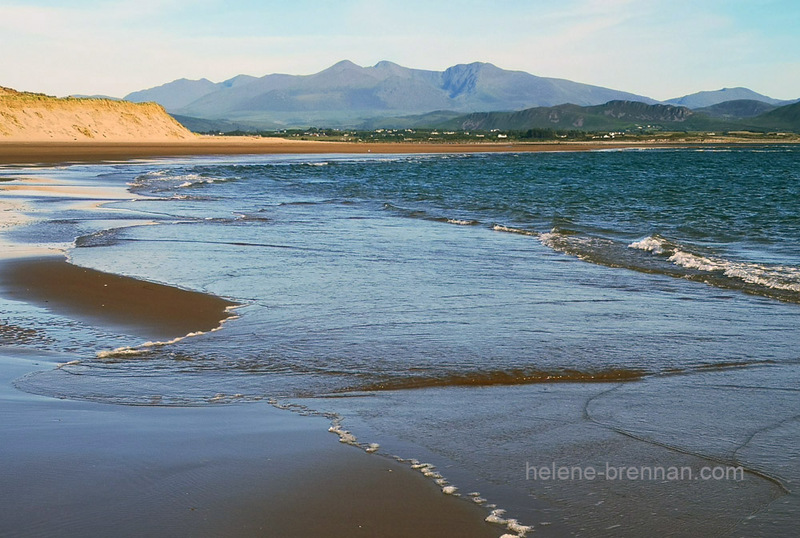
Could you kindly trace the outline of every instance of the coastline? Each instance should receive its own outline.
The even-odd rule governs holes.
[[[487,526],[481,519],[487,511],[444,495],[433,483],[421,481],[408,467],[372,467],[395,463],[336,443],[336,438],[323,431],[329,424],[318,417],[302,417],[272,409],[264,400],[245,405],[231,390],[228,396],[220,393],[195,407],[147,405],[109,406],[92,401],[99,386],[88,380],[84,399],[62,400],[43,398],[12,389],[14,380],[51,362],[50,367],[74,360],[86,347],[76,347],[59,357],[29,345],[13,349],[15,335],[42,325],[27,325],[24,316],[9,314],[0,320],[0,342],[10,344],[8,356],[0,352],[0,431],[10,431],[7,462],[28,462],[23,472],[7,465],[14,487],[6,504],[19,513],[16,529],[38,536],[41,523],[29,506],[37,501],[56,508],[45,524],[55,526],[69,520],[68,526],[46,528],[61,535],[109,534],[102,517],[111,513],[136,533],[172,535],[186,529],[195,534],[207,532],[194,516],[199,510],[214,529],[213,534],[259,535],[268,531],[284,536],[300,535],[299,531],[336,536],[359,536],[350,523],[355,520],[378,535],[471,535],[467,532],[481,533]],[[620,462],[682,462],[688,464],[722,460],[704,459],[705,442],[699,442],[697,451],[686,453],[678,450],[667,459],[658,439],[648,444],[646,436],[627,436],[622,441],[611,433],[616,420],[624,433],[627,421],[618,419],[618,413],[629,408],[618,404],[615,395],[627,395],[635,404],[648,401],[644,397],[666,398],[652,409],[667,410],[674,388],[665,384],[673,377],[641,382],[649,390],[635,391],[639,383],[615,387],[574,385],[542,386],[522,386],[514,390],[525,392],[524,402],[553,402],[556,415],[549,423],[571,424],[589,420],[588,429],[603,430],[603,436],[569,434],[561,438],[562,447],[555,445],[559,437],[538,439],[534,463],[567,461],[570,453],[575,461],[590,461],[593,456],[608,458],[607,447],[612,447],[611,459]],[[7,193],[0,228],[19,220],[20,211],[37,218],[37,210],[54,220],[67,216],[42,209],[41,196],[50,194],[47,206],[94,211],[111,211],[111,207],[100,207],[105,202],[129,197],[102,190],[102,182],[87,190],[71,177],[59,185],[40,177],[24,178],[28,174],[45,175],[31,167],[16,174],[11,166],[9,175],[23,176],[0,186]],[[746,525],[755,515],[752,505],[766,506],[782,495],[774,483],[760,482],[733,487],[723,485],[712,495],[697,492],[702,483],[685,490],[685,508],[710,531],[719,523],[703,514],[705,510],[729,509],[745,495],[748,500],[734,511],[749,515],[737,525]],[[646,487],[639,484],[619,482],[610,497],[618,500],[627,497],[656,499],[648,503],[623,502],[612,514],[622,515],[634,505],[643,513],[660,513],[664,519],[646,518],[654,528],[672,528],[672,516],[662,509],[673,505],[675,499],[657,496],[662,486]],[[496,469],[494,476],[523,484],[511,494],[484,489],[484,485],[467,488],[469,481],[456,473],[447,461],[426,457],[466,493],[474,488],[504,508],[518,509],[520,491],[527,491],[518,466]],[[352,431],[365,440],[380,442],[381,452],[421,458],[417,447],[405,453],[396,449],[392,439],[364,431],[347,409],[369,401],[361,394],[359,398],[330,400],[337,404],[325,410],[326,400],[317,400],[311,409],[344,417]],[[572,516],[592,514],[602,522],[604,516],[595,503],[597,492],[563,483],[560,491],[569,500]],[[467,513],[454,518],[472,529],[466,532],[440,526],[439,501],[454,502]],[[561,536],[551,517],[513,513],[524,522],[536,524],[536,534]],[[393,477],[401,475],[419,480],[418,486],[396,492],[379,481],[391,468]],[[488,388],[461,394],[466,398],[456,409],[474,408],[476,394],[498,401],[508,392]],[[705,392],[697,392],[694,381],[683,401],[706,401],[715,391],[711,373],[693,378],[712,387]],[[435,512],[427,523],[414,522],[417,516],[397,507],[408,499],[419,500],[422,508]],[[389,409],[409,409],[409,403],[419,403],[444,391],[433,389],[414,392],[400,391],[395,398],[409,397],[412,401]],[[459,447],[479,445],[468,422],[460,439],[455,430],[449,433]],[[68,366],[55,372],[80,381],[84,366]],[[563,420],[564,401],[586,402],[567,420]],[[115,397],[124,385],[124,379],[116,379],[106,385]],[[158,280],[184,286],[184,278],[164,274]],[[46,481],[38,473],[62,477],[66,487]],[[33,442],[26,429],[32,423],[43,433]],[[432,408],[446,408],[456,397],[449,393],[442,403],[433,402]],[[716,499],[715,504],[689,511],[700,499]],[[96,505],[89,508],[67,500],[73,495]],[[154,523],[135,521],[139,513],[153,514]],[[353,458],[352,465],[340,463],[336,450]],[[293,433],[306,426],[315,433],[294,438]],[[275,444],[276,434],[290,436],[286,445]],[[99,439],[110,439],[113,447],[93,446]],[[600,454],[581,451],[580,446],[600,447]],[[103,307],[84,305],[84,313],[89,315]],[[607,521],[607,530],[615,530],[620,524],[616,519]],[[149,224],[147,217],[119,222]],[[9,375],[7,402],[3,393],[5,375]],[[160,476],[170,476],[171,486],[158,483]],[[374,492],[366,501],[357,496],[364,491]],[[482,468],[486,463],[479,460],[472,463],[472,469]],[[10,234],[21,242],[26,243],[25,234]],[[17,382],[16,387],[29,387],[27,378]],[[569,391],[566,398],[553,398],[560,391]],[[40,416],[30,413],[40,406],[45,410]],[[397,521],[388,516],[391,509],[397,510]],[[206,444],[212,448],[193,459]],[[743,386],[745,377],[728,383]],[[187,438],[201,446],[187,448]],[[636,157],[653,156],[653,152],[637,153]],[[144,392],[145,396],[162,394],[155,390]],[[486,445],[478,454],[492,454]],[[793,506],[783,499],[771,503]],[[308,517],[309,511],[318,514],[312,522]],[[110,264],[105,270],[116,271],[116,264]],[[487,532],[501,533],[497,527],[491,527]],[[417,416],[426,416],[425,404]],[[520,436],[532,440],[532,431]],[[151,167],[151,161],[134,165]],[[366,517],[377,518],[365,526]],[[228,330],[235,332],[238,325],[232,324]],[[382,393],[380,400],[393,402]],[[635,155],[611,155],[607,157],[630,157]],[[142,337],[148,337],[147,329],[142,329]],[[215,385],[209,395],[221,389]],[[534,418],[541,419],[541,407]],[[385,495],[376,495],[374,491],[386,491]],[[280,402],[291,405],[293,398]],[[306,457],[310,448],[316,455]],[[67,422],[71,427],[63,427],[59,422]],[[180,504],[189,497],[191,504]],[[544,499],[551,484],[546,484]],[[479,406],[491,411],[491,405]],[[80,261],[78,251],[72,254]]]
[[[599,143],[565,143],[519,144],[483,143],[470,144],[398,143],[367,143],[291,140],[276,138],[198,136],[197,140],[189,141],[153,143],[132,141],[128,142],[12,142],[0,141],[0,164],[26,165],[31,164],[47,164],[63,162],[87,162],[155,157],[206,155],[273,154],[285,154],[386,153],[395,154],[428,153],[522,152],[543,151],[583,151],[615,146]]]
[[[432,481],[396,462],[345,446],[327,431],[325,418],[303,417],[273,408],[265,402],[191,407],[124,406],[29,395],[13,387],[13,379],[69,358],[31,351],[0,352],[0,411],[4,484],[0,496],[5,514],[0,520],[0,536],[210,536],[355,537],[456,536],[487,538],[500,536],[501,530],[483,521],[485,515],[479,507],[441,493]]]
[[[144,142],[133,140],[125,142],[102,142],[0,141],[0,165],[28,165],[67,162],[86,162],[111,161],[155,157],[209,155],[349,153],[357,154],[372,153],[381,154],[450,153],[548,152],[585,151],[609,149],[622,149],[680,147],[704,147],[741,144],[786,144],[791,142],[711,140],[705,142],[597,141],[588,142],[456,143],[348,142],[293,140],[276,138],[206,136],[200,135],[193,141]]]
[[[0,535],[28,536],[175,535],[211,536],[318,535],[349,537],[457,536],[487,538],[502,535],[502,528],[486,523],[486,509],[443,493],[437,485],[404,464],[345,445],[329,431],[327,418],[305,417],[259,402],[195,406],[115,405],[35,395],[19,390],[14,382],[28,375],[85,357],[81,351],[55,352],[35,347],[39,332],[19,320],[0,318],[0,425],[4,483],[0,496],[6,514],[0,522]],[[71,319],[78,319],[140,338],[173,338],[218,328],[235,303],[207,294],[71,265],[57,249],[3,241],[4,254],[0,259],[0,299],[35,305]],[[5,191],[12,199],[3,201],[0,228],[6,231],[34,219],[27,216],[26,192],[13,188]],[[70,191],[57,184],[38,190],[23,180],[29,194],[62,200],[70,198]]]

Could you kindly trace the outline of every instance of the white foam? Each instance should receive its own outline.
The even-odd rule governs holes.
[[[341,443],[358,446],[357,439],[352,433],[342,427],[341,420],[338,418],[334,418],[332,422],[332,426],[328,430],[329,432],[334,433],[338,436]]]
[[[534,527],[520,524],[516,519],[509,519],[507,523],[507,528],[511,531],[516,533],[518,537],[524,537],[529,532],[533,531],[533,528]]]
[[[494,509],[485,519],[486,522],[504,525],[508,521],[502,517],[506,511],[503,509]]]
[[[145,173],[138,176],[131,182],[127,183],[128,186],[141,186],[144,181],[151,180],[160,180],[164,179],[167,175],[170,170],[159,170]]]
[[[473,500],[471,501],[475,502],[477,504],[483,504],[487,502],[487,499],[481,497],[479,492],[472,492],[467,495]]]
[[[541,244],[553,250],[573,256],[583,260],[587,259],[588,252],[601,250],[613,244],[612,240],[595,237],[584,237],[573,235],[567,235],[554,229],[549,232],[538,234],[538,238]]]
[[[231,395],[228,395],[224,393],[217,393],[212,397],[208,399],[208,403],[228,403],[232,401],[244,398],[244,395],[239,393]]]
[[[96,353],[96,357],[101,359],[117,357],[122,356],[134,355],[139,354],[145,351],[136,347],[121,347],[114,349],[110,350],[106,350],[100,351]]]
[[[728,263],[724,270],[724,274],[731,278],[738,278],[748,283],[760,285],[775,289],[779,289],[791,291],[800,292],[800,268],[787,266],[767,266],[755,264],[732,263]]]
[[[556,232],[552,231],[545,233],[539,234],[539,241],[545,246],[551,248],[555,250],[560,250],[558,246],[555,241],[562,238],[562,236]]]
[[[169,185],[171,183],[176,184],[177,188],[183,188],[190,187],[194,185],[215,183],[229,181],[225,178],[205,177],[195,173],[185,174],[173,174],[174,170],[157,170],[159,171],[149,172],[136,177],[133,182],[128,183],[128,186],[135,187],[146,187],[157,183]]]
[[[705,256],[681,250],[664,239],[657,236],[651,236],[630,244],[628,247],[652,252],[656,254],[670,255],[667,260],[678,266],[688,269],[712,273],[718,272],[731,279],[737,279],[747,283],[762,286],[773,289],[800,292],[800,267],[783,265],[770,265],[747,262],[734,261],[712,256]]]
[[[663,238],[655,236],[651,236],[632,243],[628,245],[628,248],[638,249],[651,252],[655,254],[664,254],[667,249],[668,242]]]
[[[174,339],[166,341],[148,341],[136,346],[125,346],[111,350],[101,351],[96,353],[97,358],[106,358],[120,356],[141,354],[149,348],[170,345],[181,341],[187,338],[206,334],[202,331],[197,332],[191,332],[184,336],[174,338]],[[219,327],[208,331],[211,332],[219,330]]]
[[[426,463],[420,463],[418,462],[411,465],[412,469],[418,470],[425,476],[434,479],[438,482],[444,480],[441,474],[437,472],[432,464]],[[443,485],[446,481],[443,482],[438,485]]]
[[[233,315],[221,320],[220,325],[208,331],[201,331],[191,332],[185,335],[166,341],[148,341],[136,346],[125,346],[110,350],[104,350],[96,353],[96,357],[101,359],[140,354],[153,347],[159,347],[173,344],[188,338],[194,337],[221,330],[227,321],[238,318],[238,316]],[[225,312],[230,312],[243,305],[233,305],[225,308]]]
[[[494,224],[492,227],[493,230],[502,232],[511,233],[530,236],[543,236],[547,234],[539,234],[538,232],[521,229],[498,224]]]
[[[179,188],[183,188],[190,187],[194,185],[205,184],[210,184],[218,182],[223,182],[224,180],[217,178],[204,178],[198,175],[194,174],[189,174],[189,175],[172,178],[176,180],[180,179],[184,179],[186,180],[178,185]]]
[[[724,265],[705,257],[678,250],[667,259],[676,265],[677,265],[687,268],[710,272],[721,270],[724,270]]]
[[[485,520],[487,522],[506,526],[507,529],[516,534],[510,535],[505,533],[503,536],[514,538],[522,538],[526,536],[528,532],[532,532],[534,527],[520,524],[516,519],[503,517],[506,512],[502,509],[494,509]]]
[[[800,267],[778,265],[772,266],[761,264],[731,261],[719,258],[710,258],[681,251],[677,251],[667,259],[673,263],[686,268],[709,272],[720,272],[730,278],[773,289],[800,292]]]

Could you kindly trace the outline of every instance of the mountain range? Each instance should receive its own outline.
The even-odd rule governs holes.
[[[217,84],[204,79],[194,81],[182,79],[158,87],[129,94],[125,99],[136,102],[156,101],[171,113],[205,119],[221,119],[273,126],[304,126],[318,124],[329,126],[355,126],[368,119],[377,117],[428,113],[435,110],[448,110],[462,113],[501,110],[517,110],[537,106],[552,106],[564,103],[595,105],[614,100],[632,100],[655,103],[653,99],[631,93],[559,79],[534,76],[526,72],[504,70],[487,63],[473,63],[453,66],[442,72],[407,68],[385,60],[371,67],[361,67],[349,61],[342,61],[316,74],[304,76],[273,74],[258,78],[242,75]]]
[[[505,70],[488,63],[459,64],[442,71],[411,69],[385,60],[367,68],[345,60],[313,75],[272,74],[261,77],[243,75],[218,83],[205,79],[196,80],[180,79],[157,87],[130,93],[124,100],[136,102],[155,101],[193,130],[272,129],[315,126],[347,128],[395,125],[435,117],[438,124],[468,114],[504,111],[508,114],[531,109],[562,107],[564,113],[577,107],[595,107],[611,102],[632,102],[649,105],[707,109],[705,114],[722,120],[747,114],[757,116],[786,103],[743,88],[728,88],[712,92],[702,92],[669,100],[662,104],[647,96],[560,79],[535,76],[526,72]],[[713,107],[732,100],[746,101],[751,104],[718,108]],[[586,129],[597,122],[590,119],[591,113],[583,119]],[[528,112],[526,118],[540,114]]]

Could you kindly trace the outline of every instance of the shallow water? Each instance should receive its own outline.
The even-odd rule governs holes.
[[[541,533],[636,536],[662,530],[678,535],[710,532],[787,535],[800,512],[790,484],[797,478],[797,459],[786,441],[800,437],[800,405],[793,382],[800,370],[800,150],[788,147],[713,150],[660,150],[549,154],[374,156],[271,156],[181,159],[4,171],[4,177],[47,177],[71,184],[129,188],[132,201],[114,201],[97,210],[71,198],[29,198],[35,223],[6,233],[11,241],[66,246],[76,264],[217,294],[244,304],[222,330],[161,346],[138,347],[138,339],[54,318],[42,309],[3,300],[4,323],[42,336],[15,344],[72,351],[78,363],[19,379],[19,388],[41,394],[126,404],[194,405],[273,398],[337,417],[363,442],[380,442],[383,453],[434,461],[452,484],[477,491]],[[525,465],[593,465],[599,467],[613,466],[741,465],[749,471],[743,481],[529,481]]]

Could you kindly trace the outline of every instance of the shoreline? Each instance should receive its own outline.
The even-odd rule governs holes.
[[[304,417],[262,402],[217,404],[198,406],[120,405],[31,394],[18,389],[15,382],[37,372],[51,370],[87,355],[79,350],[52,352],[20,339],[20,335],[42,335],[42,329],[23,320],[0,318],[0,430],[2,438],[4,487],[0,499],[9,515],[0,521],[0,535],[28,536],[51,535],[68,536],[133,535],[254,536],[277,535],[297,538],[311,534],[339,537],[463,536],[467,538],[499,537],[503,528],[486,522],[486,509],[442,492],[440,487],[406,465],[340,442],[328,429],[330,422],[322,417]],[[172,338],[219,329],[237,303],[212,295],[72,265],[62,252],[3,240],[4,256],[0,256],[0,299],[41,306],[55,313],[143,338]],[[0,188],[1,227],[3,232],[36,219],[26,218],[23,188],[6,190],[10,198],[3,200]],[[71,193],[55,184],[38,191],[23,181],[24,190],[53,199],[68,199]]]
[[[262,402],[184,407],[114,405],[33,395],[14,388],[13,380],[49,365],[53,367],[68,357],[45,352],[4,350],[0,355],[0,430],[3,436],[4,482],[0,497],[6,515],[0,521],[1,536],[174,536],[178,535],[255,537],[276,535],[292,538],[312,535],[350,538],[458,535],[467,538],[497,538],[503,529],[485,522],[482,508],[442,493],[434,483],[400,463],[344,445],[326,430],[327,421],[319,417],[302,417]]]
[[[69,162],[88,162],[111,161],[147,158],[207,155],[288,154],[353,154],[488,153],[588,151],[610,149],[642,149],[725,146],[737,145],[792,144],[786,141],[712,140],[701,142],[673,142],[609,141],[587,142],[443,143],[363,142],[312,141],[275,138],[207,136],[203,135],[192,141],[145,142],[133,140],[126,142],[100,142],[0,141],[0,165],[30,165]]]
[[[107,534],[111,531],[101,517],[110,514],[138,533],[172,535],[178,533],[256,535],[272,532],[285,536],[301,535],[299,531],[335,536],[376,535],[387,536],[429,535],[498,536],[502,531],[479,520],[487,512],[445,495],[433,484],[419,480],[407,489],[392,490],[385,482],[387,472],[394,478],[419,474],[380,455],[371,459],[363,451],[340,445],[313,418],[278,414],[264,402],[205,405],[194,408],[111,406],[89,401],[47,399],[16,390],[12,380],[30,371],[47,367],[47,351],[40,356],[30,347],[0,354],[0,432],[9,432],[9,461],[24,461],[25,468],[20,472],[7,463],[13,486],[0,500],[13,510],[20,529],[32,535],[43,529],[63,535]],[[443,502],[463,510],[454,518],[470,531],[440,526],[439,510],[445,510]],[[50,527],[30,527],[39,517],[29,505],[35,502],[55,509],[45,520]],[[404,506],[409,499],[418,502],[433,519],[420,523]],[[622,452],[625,461],[637,454],[645,454],[644,462],[661,461],[663,447],[647,451]],[[0,341],[12,342],[1,324],[26,323],[12,317],[0,320]],[[120,452],[104,447],[90,447],[90,440],[109,439]],[[379,437],[364,436],[396,454],[391,443]],[[536,533],[559,535],[555,528],[537,525]],[[188,438],[201,446],[189,447],[187,459],[181,458]],[[561,461],[561,450],[552,457],[540,455],[541,461]],[[26,425],[35,424],[36,437],[26,438]],[[172,485],[156,484],[161,475],[170,475]],[[135,521],[141,513],[154,514],[153,521]],[[60,362],[68,362],[81,350],[62,355]],[[84,307],[88,315],[102,307],[90,303]],[[621,489],[623,496],[637,492],[628,485]],[[57,484],[41,476],[63,476]],[[27,187],[34,197],[55,187],[37,191]],[[85,499],[92,507],[85,507],[73,498]],[[0,259],[0,289],[5,277]],[[591,513],[590,503],[576,513]],[[79,527],[55,527],[65,521]],[[15,189],[13,196],[25,196],[23,189]],[[294,435],[307,427],[307,437]],[[197,513],[211,524],[198,523]],[[275,443],[276,433],[288,439]],[[76,428],[54,424],[63,420]],[[62,201],[70,193],[58,190]],[[147,465],[152,475],[139,473]],[[119,439],[127,440],[128,445],[120,448]],[[97,417],[97,421],[82,421],[84,417]],[[605,409],[616,409],[611,399]],[[358,518],[358,529],[349,525]],[[81,375],[79,370],[64,375]],[[70,460],[65,471],[63,459]]]

